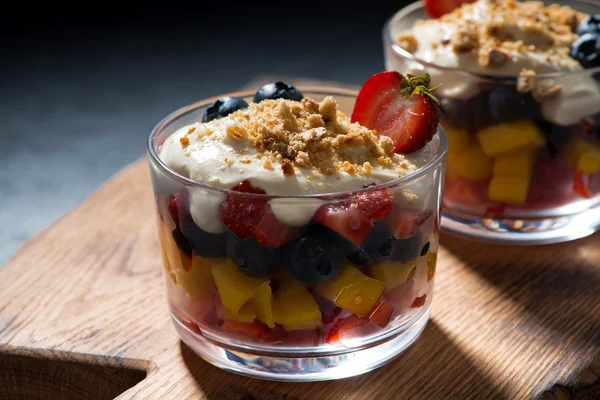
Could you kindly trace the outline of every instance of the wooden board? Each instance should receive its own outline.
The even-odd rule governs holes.
[[[109,399],[119,395],[124,399],[307,399],[519,399],[542,397],[546,399],[600,399],[600,234],[569,243],[537,247],[514,247],[485,245],[442,236],[431,320],[420,338],[406,352],[386,366],[361,376],[332,382],[304,383],[278,383],[249,379],[222,371],[197,358],[178,338],[169,317],[164,291],[147,160],[133,163],[101,187],[81,205],[29,240],[0,272],[0,398],[42,399],[51,398]]]

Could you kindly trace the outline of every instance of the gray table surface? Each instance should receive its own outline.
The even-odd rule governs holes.
[[[4,53],[0,67],[0,251],[1,267],[26,239],[78,204],[103,182],[127,164],[144,155],[146,138],[154,124],[171,111],[197,100],[240,88],[259,75],[296,76],[338,81],[359,85],[371,74],[383,69],[381,29],[389,10],[381,10],[377,13],[332,19],[328,15],[309,21],[311,28],[299,29],[300,21],[292,19],[273,27],[251,21],[236,21],[234,29],[224,29],[217,24],[210,29],[188,21],[172,21],[162,26],[153,18],[133,24],[97,25],[90,28],[68,25],[43,27],[24,36],[22,29],[14,28],[0,39]]]

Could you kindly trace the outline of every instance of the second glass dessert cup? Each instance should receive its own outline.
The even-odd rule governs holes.
[[[428,19],[422,2],[416,2],[397,12],[384,26],[383,37],[386,69],[415,74],[427,71],[431,76],[433,85],[442,85],[436,93],[445,108],[440,121],[448,136],[449,146],[447,167],[444,187],[442,229],[454,235],[486,242],[527,245],[560,242],[587,236],[600,228],[600,67],[572,72],[534,75],[526,82],[515,76],[490,75],[437,65],[416,58],[396,43],[398,35],[413,27],[416,21]],[[585,13],[600,14],[600,5],[583,0],[552,1]],[[517,87],[526,84],[535,89],[525,93]],[[561,87],[562,91],[557,95],[549,89]]]
[[[175,112],[158,124],[149,138],[148,147],[168,301],[175,326],[182,340],[204,359],[220,368],[256,378],[287,381],[308,381],[336,379],[360,374],[381,366],[395,357],[416,340],[427,323],[431,305],[438,245],[439,214],[447,140],[442,128],[426,148],[427,161],[419,170],[395,181],[350,192],[305,196],[273,196],[229,191],[193,182],[171,170],[157,156],[161,143],[176,130],[200,120],[204,111],[217,98],[211,98],[191,105]],[[278,212],[309,213],[304,225],[291,227],[268,247],[253,238],[241,239],[229,229],[216,233],[205,232],[195,221],[205,218],[218,218],[219,208],[225,201],[237,204],[252,202],[265,210],[264,220],[274,216],[272,210],[277,206]],[[352,203],[377,194],[385,194],[394,204],[384,220],[363,221],[354,214]],[[333,95],[341,112],[351,113],[357,93],[340,89],[300,88],[305,95],[318,101]],[[340,224],[346,224],[350,235],[342,236],[315,222],[314,214],[327,209],[344,210],[340,215]],[[312,252],[326,253],[327,264],[298,263],[299,258],[311,256]],[[369,232],[362,244],[352,240],[352,232],[359,234]],[[229,94],[251,101],[254,91]]]

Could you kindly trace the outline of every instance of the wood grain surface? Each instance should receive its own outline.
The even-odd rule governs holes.
[[[143,159],[132,164],[102,186],[81,205],[29,240],[0,272],[0,399],[111,399],[205,399],[209,400],[376,399],[600,399],[600,233],[574,242],[536,247],[487,246],[442,235],[431,320],[415,344],[391,363],[365,375],[333,382],[303,383],[279,383],[250,379],[222,371],[201,360],[179,340],[170,320],[164,288],[147,161]],[[262,76],[247,85],[252,87],[284,77]],[[295,85],[323,83],[303,80]]]
[[[572,243],[528,248],[476,244],[443,236],[431,322],[414,345],[390,364],[362,376],[333,382],[307,383],[276,383],[245,378],[219,370],[194,355],[178,338],[169,318],[164,292],[152,197],[146,160],[140,160],[119,173],[77,208],[28,241],[0,273],[0,398],[103,398],[122,391],[121,399],[174,399],[187,398],[212,399],[519,399],[523,398],[568,399],[600,399],[600,233]],[[77,396],[64,396],[64,386],[77,388]],[[61,378],[49,383],[48,372],[52,371]],[[98,368],[111,370],[100,374]]]

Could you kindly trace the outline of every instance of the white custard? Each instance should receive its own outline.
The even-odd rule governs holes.
[[[569,75],[553,79],[553,84],[562,85],[560,95],[539,99],[545,119],[560,125],[567,125],[575,123],[584,117],[600,112],[600,87],[592,77],[583,73],[583,67],[569,55],[569,46],[576,37],[571,29],[583,15],[567,7],[551,6],[546,8],[540,3],[505,0],[478,0],[438,19],[418,21],[411,30],[398,36],[398,43],[421,61],[457,70],[453,71],[425,67],[432,78],[432,84],[442,84],[438,92],[441,97],[467,99],[478,93],[484,80],[472,76],[469,72],[500,76],[517,77],[525,70],[534,71],[536,75],[566,72],[582,72],[572,79]],[[409,62],[407,66],[412,74],[422,73],[424,67],[417,62]],[[396,69],[391,60],[386,67]]]
[[[370,184],[392,181],[413,171],[432,157],[429,147],[414,153],[408,158],[399,154],[386,154],[384,162],[378,162],[372,152],[385,152],[379,146],[374,132],[355,124],[348,125],[350,120],[344,115],[338,112],[337,120],[322,127],[312,128],[300,134],[313,136],[312,141],[324,129],[331,131],[330,124],[337,124],[342,131],[356,129],[368,138],[371,134],[376,141],[365,144],[358,139],[354,142],[344,139],[344,144],[332,153],[333,160],[337,160],[332,171],[324,172],[314,165],[303,167],[296,165],[292,168],[293,173],[284,173],[285,158],[277,156],[267,156],[264,148],[252,144],[253,140],[247,132],[248,140],[242,139],[231,132],[253,125],[250,119],[262,120],[256,104],[251,103],[249,110],[239,111],[227,117],[206,123],[198,123],[181,128],[166,139],[159,150],[159,158],[173,171],[196,182],[222,189],[230,189],[245,180],[270,195],[283,196],[309,195],[351,191]],[[223,232],[225,228],[219,214],[219,206],[225,199],[227,193],[206,189],[189,187],[191,214],[196,224],[206,231],[213,233]],[[279,198],[271,201],[271,208],[277,218],[283,223],[290,226],[301,226],[307,224],[323,201],[316,199]],[[293,103],[286,100],[282,112],[274,102],[269,112],[287,114],[286,107]],[[319,123],[319,117],[309,117],[300,121],[296,129],[301,130],[300,124],[315,120]],[[328,140],[333,141],[335,137],[330,131]],[[324,99],[331,104],[331,98]]]

